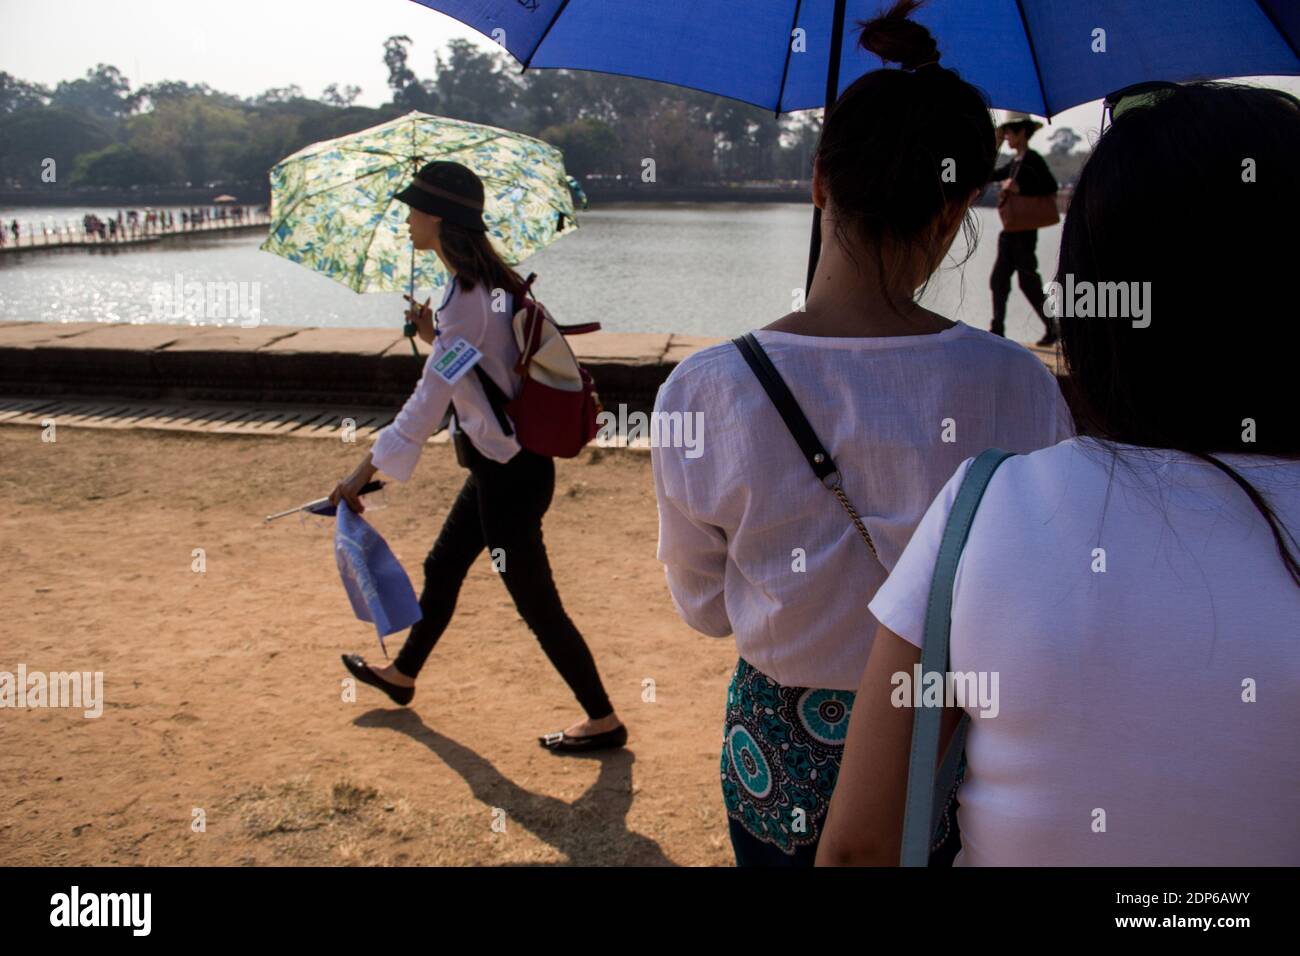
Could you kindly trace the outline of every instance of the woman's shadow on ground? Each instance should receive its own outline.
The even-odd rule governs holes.
[[[500,773],[488,760],[461,744],[427,726],[415,711],[407,709],[394,710],[374,708],[353,721],[357,727],[381,727],[402,732],[423,744],[467,781],[475,798],[490,806],[505,809],[507,825],[518,824],[567,856],[571,865],[602,865],[673,866],[656,841],[627,829],[626,818],[632,802],[632,771],[635,755],[626,748],[585,756],[552,756],[552,760],[591,759],[601,763],[598,778],[587,792],[571,802],[528,791]]]

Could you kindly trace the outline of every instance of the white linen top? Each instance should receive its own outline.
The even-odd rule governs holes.
[[[819,482],[744,358],[730,342],[704,349],[679,364],[659,391],[654,411],[703,411],[703,432],[698,457],[688,457],[684,448],[651,448],[659,511],[659,552],[675,607],[689,626],[714,637],[735,634],[739,655],[771,679],[788,686],[857,690],[877,626],[866,605],[898,558],[933,497],[961,461],[992,445],[1016,452],[1044,447],[1073,435],[1072,419],[1053,375],[1024,347],[960,323],[940,333],[897,337],[817,337],[760,329],[755,334],[842,474],[845,493],[866,524],[881,558],[874,558],[836,497]]]
[[[1300,590],[1287,574],[1270,529],[1243,491],[1214,466],[1183,453],[1121,445],[1117,463],[1092,440],[1080,438],[1003,463],[993,477],[976,514],[954,581],[950,650],[952,671],[998,673],[998,713],[982,719],[973,706],[958,816],[963,846],[957,865],[1272,866],[1300,864],[1300,746]],[[909,642],[921,646],[926,602],[943,528],[967,465],[962,465],[936,498],[870,609],[880,621]],[[1258,456],[1220,455],[1267,499],[1283,524],[1300,537],[1300,462]]]
[[[517,396],[522,387],[522,379],[512,371],[520,355],[512,330],[513,300],[505,295],[506,311],[492,311],[492,290],[480,281],[473,290],[463,291],[458,279],[453,278],[435,315],[437,333],[423,373],[414,390],[392,423],[380,431],[372,447],[372,463],[383,473],[404,482],[410,478],[426,440],[436,432],[453,400],[461,428],[481,454],[497,462],[508,462],[521,448],[515,436],[503,433],[477,375],[471,369],[449,386],[431,367],[461,337],[483,353],[478,363],[509,399]]]

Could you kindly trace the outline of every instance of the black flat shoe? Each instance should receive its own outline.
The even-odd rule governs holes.
[[[538,738],[540,744],[543,748],[554,752],[571,753],[581,753],[607,749],[614,749],[624,747],[628,738],[626,726],[621,725],[615,729],[598,734],[580,737],[572,737],[562,732],[550,733]]]
[[[413,698],[415,689],[411,687],[404,687],[385,680],[374,673],[359,655],[341,655],[344,665],[350,673],[362,682],[378,688],[384,692],[396,703],[403,706],[409,704]]]

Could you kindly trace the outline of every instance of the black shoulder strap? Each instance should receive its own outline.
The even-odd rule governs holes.
[[[473,367],[487,398],[490,406],[504,434],[508,436],[515,434],[503,409],[508,402],[507,397],[498,385],[482,368],[477,362]]]
[[[829,453],[821,443],[784,381],[753,334],[748,333],[732,340],[747,362],[772,402],[817,478],[823,481],[837,470]]]
[[[732,340],[744,357],[776,408],[814,473],[824,486],[835,495],[873,555],[878,558],[877,549],[861,517],[843,490],[841,476],[829,453],[821,443],[785,383],[751,332]]]
[[[476,363],[473,367],[499,425],[505,435],[513,435],[514,431],[503,408],[509,401],[498,385]],[[455,418],[459,428],[459,418],[453,401],[449,403],[448,415],[444,417],[444,422],[440,429],[445,426],[447,417]]]

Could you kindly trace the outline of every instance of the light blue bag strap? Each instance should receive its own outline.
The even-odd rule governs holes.
[[[935,799],[937,788],[946,796],[951,790],[964,747],[970,716],[963,714],[940,768],[935,769],[943,707],[915,707],[907,790],[906,807],[900,863],[904,866],[927,866],[933,837],[943,805]],[[934,672],[945,673],[948,669],[951,613],[955,575],[970,528],[986,488],[995,471],[1012,453],[991,447],[975,458],[965,475],[951,509],[938,552],[926,611],[921,658],[921,676]]]

